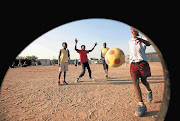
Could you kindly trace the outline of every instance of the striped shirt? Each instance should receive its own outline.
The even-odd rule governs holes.
[[[146,45],[144,43],[140,42],[138,42],[138,39],[136,42],[136,38],[133,38],[129,40],[129,50],[130,58],[129,56],[130,63],[133,62],[138,62],[143,61],[141,60],[147,61],[146,54],[145,55]]]

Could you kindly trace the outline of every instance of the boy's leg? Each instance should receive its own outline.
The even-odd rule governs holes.
[[[68,62],[66,63],[64,63],[64,79],[63,84],[68,84],[66,81],[66,71],[68,71]]]
[[[60,85],[60,79],[62,71],[60,71],[59,74],[59,78],[58,85]]]
[[[92,78],[91,75],[91,70],[89,64],[87,62],[87,66],[86,64],[88,71],[90,80]]]
[[[140,73],[141,77],[140,75],[141,79],[142,84],[143,83],[147,90],[147,101],[150,103],[152,100],[152,92],[148,82],[147,81],[147,77],[151,76],[151,72],[150,67],[148,63],[148,62],[145,61],[143,62],[139,65],[139,70],[141,74]]]
[[[152,91],[149,84],[146,79],[147,78],[141,78],[141,82],[143,83],[147,90],[147,100],[150,104],[151,103],[153,99],[152,95]]]
[[[135,111],[135,116],[142,116],[147,110],[146,106],[143,101],[142,99],[142,95],[141,90],[139,84],[139,78],[135,78],[137,79],[133,79],[134,87],[137,97],[138,101],[138,108],[136,112]]]
[[[107,68],[106,70],[105,68],[105,74],[109,73],[108,72]]]
[[[66,78],[66,71],[64,71],[64,82]]]
[[[82,71],[78,78],[75,80],[75,84],[76,83],[80,80],[78,79],[82,77],[83,75],[84,77],[85,71],[85,66],[83,62],[82,64]]]
[[[146,78],[141,78],[141,81],[146,88],[148,92],[149,91],[151,90],[150,87],[149,83],[148,83]]]
[[[130,72],[133,82],[136,95],[138,99],[138,102],[143,102],[142,97],[141,90],[139,84],[140,73],[138,65],[132,64],[131,62],[130,68]]]
[[[66,71],[64,71],[64,79],[63,84],[67,84],[65,85],[69,84],[65,81],[66,77]]]
[[[134,78],[133,81],[135,91],[138,101],[139,102],[143,102],[142,97],[141,88],[140,90],[139,82],[139,78]]]
[[[106,63],[105,70],[106,78],[108,78],[108,65]]]
[[[60,71],[59,74],[59,82],[60,80],[62,71]]]
[[[147,110],[146,105],[145,107],[144,103],[142,99],[142,95],[141,90],[139,85],[139,81],[140,75],[139,66],[131,63],[130,67],[130,71],[134,86],[135,91],[138,101],[138,108],[136,112],[135,111],[135,116],[142,116]]]
[[[150,67],[148,63],[148,62],[145,61],[143,62],[139,65],[140,70],[139,70],[141,74],[140,73],[141,77],[140,75],[141,79],[141,81],[145,86],[148,92],[149,90],[150,92],[150,88],[149,84],[146,79],[147,79],[147,77],[151,76],[151,72]]]
[[[82,71],[80,75],[79,76],[80,79],[83,75],[84,77],[85,71],[85,65],[86,64],[82,63]]]
[[[107,71],[106,64],[105,60],[103,60],[103,68],[105,72],[105,77],[107,75]]]

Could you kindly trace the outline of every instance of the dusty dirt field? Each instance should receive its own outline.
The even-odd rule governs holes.
[[[58,66],[36,66],[19,68],[15,68],[9,69],[6,75],[2,84],[0,98],[0,116],[1,120],[9,120],[13,121],[18,120],[40,120],[49,121],[47,120],[63,121],[70,120],[77,121],[86,120],[84,121],[95,120],[102,120],[104,121],[109,120],[113,120],[117,121],[122,120],[141,120],[139,121],[155,120],[157,116],[161,106],[163,96],[164,86],[164,80],[162,67],[159,62],[151,62],[150,64],[152,76],[148,78],[151,88],[153,92],[153,102],[150,104],[147,103],[146,96],[146,90],[144,86],[140,84],[144,101],[147,107],[147,113],[142,117],[135,117],[134,114],[137,109],[137,101],[129,71],[129,66],[122,65],[121,67],[109,69],[109,75],[110,79],[106,80],[104,77],[104,73],[102,65],[90,65],[92,72],[92,77],[95,78],[95,82],[90,81],[88,77],[88,71],[86,70],[85,76],[80,79],[80,83],[76,84],[73,83],[76,78],[81,72],[81,66],[76,67],[73,65],[69,65],[69,70],[67,73],[67,82],[70,84],[68,85],[57,86],[58,76]],[[62,75],[62,82],[63,80],[63,73]]]

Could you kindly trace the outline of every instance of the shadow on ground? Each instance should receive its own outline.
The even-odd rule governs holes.
[[[156,116],[157,116],[159,111],[148,111],[150,112],[146,112],[143,116],[143,117]]]
[[[77,83],[70,83],[67,85],[108,85],[109,84],[118,85],[133,84],[132,80],[106,80],[108,81],[102,80],[103,81],[99,80],[101,81],[80,81]],[[149,83],[163,83],[165,82],[161,79],[159,79],[163,81],[149,81]],[[152,80],[157,80],[155,79],[154,79]]]

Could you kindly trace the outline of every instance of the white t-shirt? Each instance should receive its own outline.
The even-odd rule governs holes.
[[[135,39],[137,38],[133,38],[129,40],[129,52],[130,56],[129,57],[130,63],[133,62],[138,62],[143,61],[141,60],[147,61],[146,54],[145,55],[146,46],[142,41],[141,43],[137,40]]]

